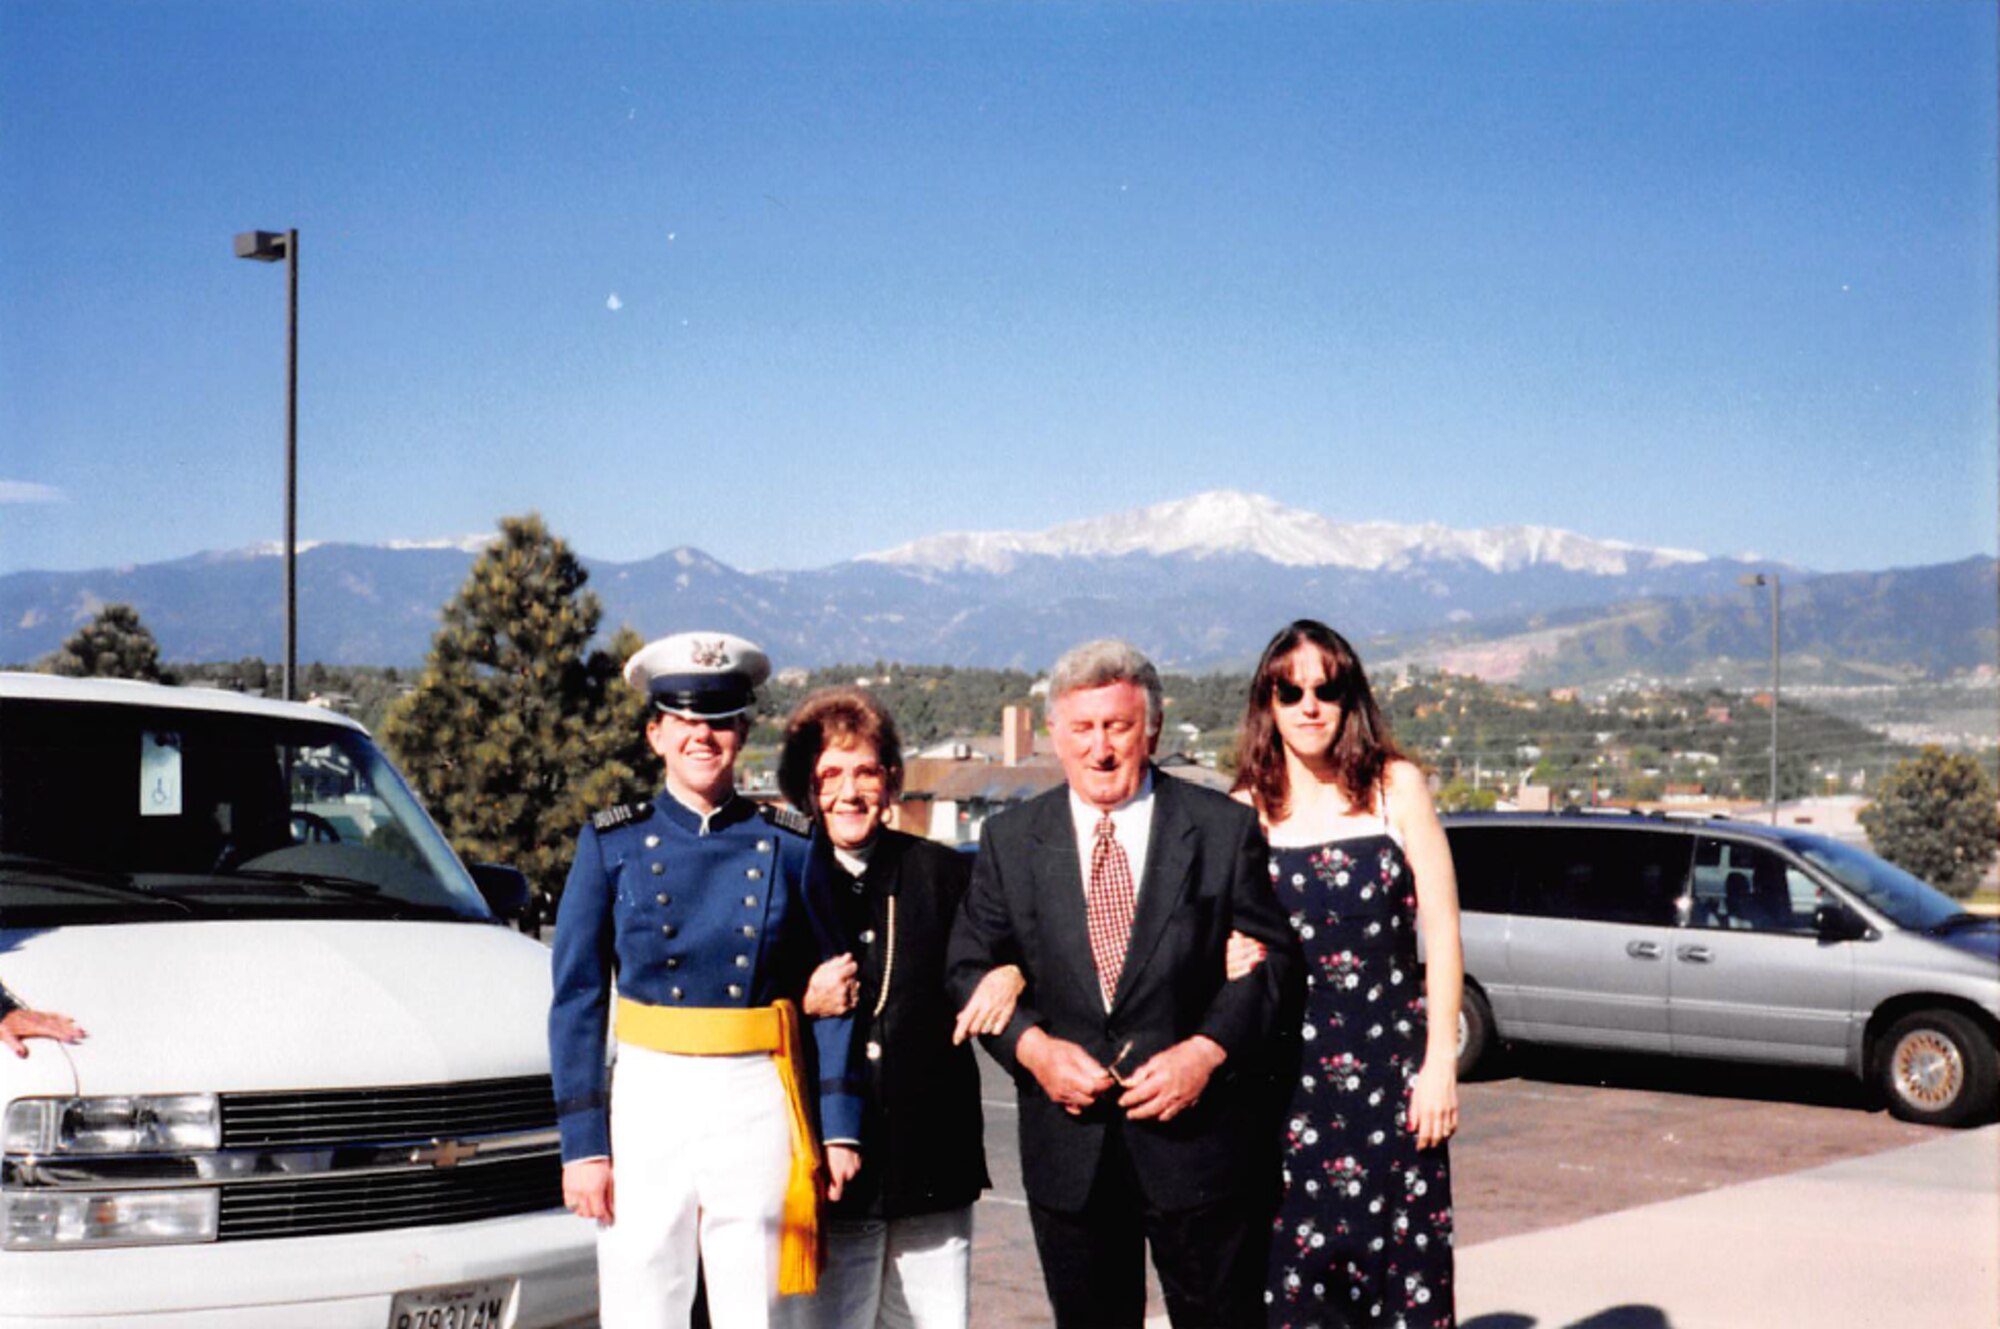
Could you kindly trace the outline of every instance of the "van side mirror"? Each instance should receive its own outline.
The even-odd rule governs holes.
[[[530,898],[530,888],[525,875],[516,868],[490,863],[476,863],[468,865],[471,877],[488,905],[499,918],[509,920],[518,918],[524,911]]]
[[[1862,939],[1867,936],[1869,929],[1866,921],[1838,903],[1820,903],[1814,909],[1814,931],[1822,942],[1842,942]]]

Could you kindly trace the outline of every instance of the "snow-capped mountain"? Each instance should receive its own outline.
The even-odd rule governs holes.
[[[1763,602],[1737,585],[1739,576],[1771,565],[1655,549],[1534,526],[1458,531],[1436,524],[1340,523],[1255,495],[1223,491],[1033,532],[942,535],[867,557],[796,571],[742,572],[686,546],[630,563],[583,558],[608,631],[626,624],[648,637],[694,627],[742,633],[786,665],[878,660],[1044,669],[1064,648],[1094,636],[1125,636],[1170,669],[1243,668],[1278,626],[1301,615],[1330,621],[1371,654],[1442,634],[1468,643],[1560,625],[1576,629],[1579,671],[1763,650]],[[106,602],[133,603],[172,661],[274,658],[282,651],[282,595],[269,550],[251,549],[84,572],[25,572],[0,576],[0,662],[24,663],[51,652]],[[424,659],[440,617],[490,536],[371,545],[303,544],[299,567],[301,658],[331,663],[412,665]],[[1992,658],[1993,598],[1960,594],[1967,576],[1993,576],[1990,558],[1973,568],[1857,575],[1815,628],[1815,587],[1836,581],[1785,568],[1785,627],[1792,656],[1823,641],[1830,656],[1941,671]],[[1641,627],[1629,612],[1608,635],[1582,631],[1598,611],[1642,601],[1657,606]],[[1891,619],[1885,606],[1923,616]]]
[[[1406,525],[1384,522],[1337,523],[1317,514],[1285,506],[1268,497],[1229,490],[1217,490],[1149,507],[1058,525],[1039,532],[964,532],[937,535],[862,557],[866,561],[938,571],[981,570],[1002,575],[1013,570],[1024,555],[1050,558],[1248,554],[1288,567],[1326,567],[1370,571],[1402,571],[1425,561],[1470,562],[1497,574],[1541,566],[1605,576],[1706,561],[1706,555],[1690,551],[1648,548],[1541,526],[1511,526],[1461,532],[1435,523]]]

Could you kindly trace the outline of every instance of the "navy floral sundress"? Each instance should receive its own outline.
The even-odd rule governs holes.
[[[1419,1151],[1406,1123],[1412,1081],[1421,1065],[1426,1041],[1425,1001],[1416,951],[1414,878],[1399,842],[1383,831],[1306,847],[1272,849],[1273,885],[1303,946],[1308,974],[1295,1083],[1283,1125],[1284,1187],[1266,1286],[1269,1325],[1289,1328],[1355,1326],[1413,1329],[1454,1325],[1452,1215],[1447,1151],[1441,1146]]]

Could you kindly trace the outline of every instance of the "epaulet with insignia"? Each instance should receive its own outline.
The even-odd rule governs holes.
[[[811,818],[793,808],[772,803],[760,805],[760,813],[767,822],[775,827],[809,838],[814,828]]]
[[[593,813],[591,820],[592,824],[598,831],[606,831],[640,819],[651,813],[651,802],[642,801],[635,803],[621,804]]]

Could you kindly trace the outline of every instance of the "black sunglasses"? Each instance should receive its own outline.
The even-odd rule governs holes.
[[[1295,683],[1284,680],[1273,680],[1275,698],[1281,706],[1291,706],[1299,704],[1304,698],[1306,689]],[[1336,680],[1325,680],[1311,688],[1313,694],[1320,702],[1330,704],[1339,701],[1341,690]]]

